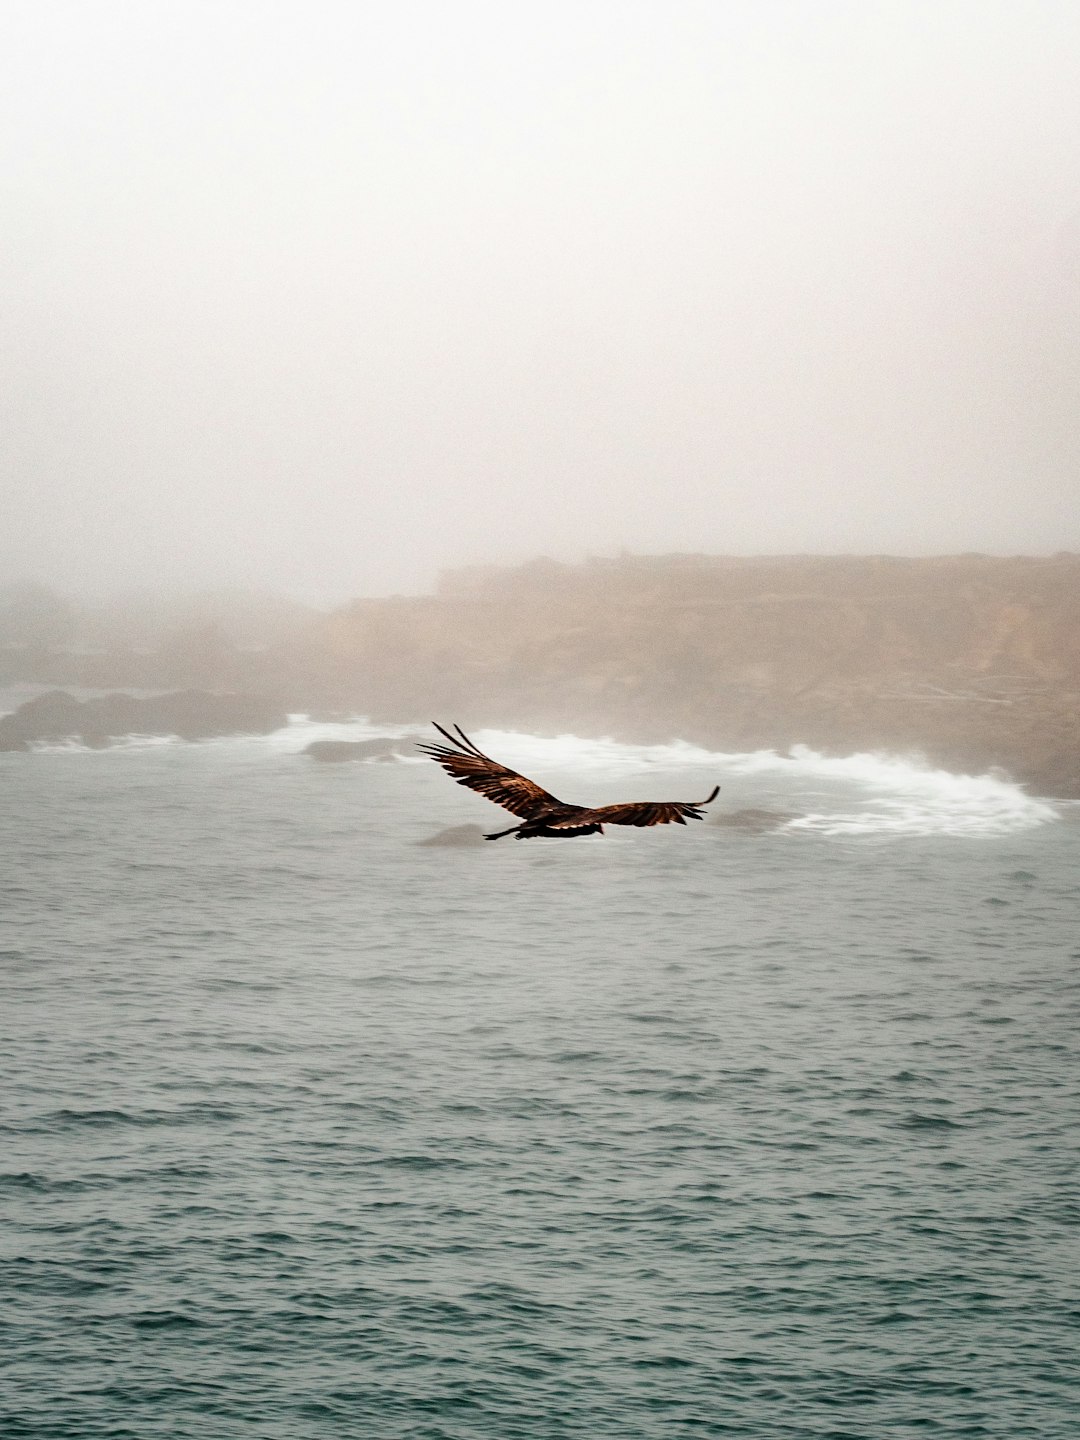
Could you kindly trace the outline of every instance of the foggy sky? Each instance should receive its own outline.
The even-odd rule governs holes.
[[[444,565],[617,551],[1042,552],[1080,548],[1080,9],[1073,0],[544,0],[397,0],[392,6],[355,0],[4,0],[0,66],[0,579],[28,574],[72,590],[141,583],[269,585],[317,598],[424,590]]]

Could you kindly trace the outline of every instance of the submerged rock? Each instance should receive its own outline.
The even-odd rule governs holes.
[[[774,811],[764,809],[748,808],[742,810],[718,814],[711,822],[713,826],[740,830],[752,833],[763,833],[773,830],[802,817],[799,812]]]
[[[485,844],[484,833],[481,826],[477,824],[464,824],[442,830],[426,839],[416,842],[418,846],[470,847]]]
[[[36,697],[0,719],[0,750],[26,749],[32,742],[76,740],[94,748],[105,748],[116,738],[135,735],[175,735],[188,740],[243,734],[266,734],[287,725],[287,716],[276,702],[258,696],[214,693],[191,690],[140,698],[121,692],[81,701],[63,691],[52,691]]]
[[[318,740],[312,742],[301,752],[322,763],[343,763],[366,760],[391,760],[411,753],[416,738],[408,734],[395,737],[384,737],[361,741],[339,740]]]

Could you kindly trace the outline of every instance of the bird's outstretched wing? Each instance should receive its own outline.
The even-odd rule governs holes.
[[[563,804],[531,780],[489,758],[477,749],[460,728],[456,725],[457,739],[436,722],[432,722],[437,730],[450,742],[450,746],[438,744],[422,744],[417,747],[435,760],[460,784],[478,792],[515,815],[528,819],[542,813],[549,807],[559,807]]]
[[[704,819],[701,810],[715,799],[720,790],[717,786],[706,799],[698,802],[625,802],[581,811],[574,818],[574,824],[624,825],[638,827],[646,827],[672,823],[685,824],[687,818]],[[556,820],[550,828],[559,828]]]

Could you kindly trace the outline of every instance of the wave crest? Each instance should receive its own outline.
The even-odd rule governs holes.
[[[608,739],[587,739],[567,734],[548,740],[520,732],[484,731],[477,733],[478,744],[511,764],[546,766],[603,777],[654,769],[703,771],[702,779],[738,780],[740,800],[756,805],[765,797],[779,808],[805,812],[778,827],[789,832],[811,831],[829,835],[902,835],[997,836],[1027,830],[1059,819],[1059,813],[1049,801],[1031,796],[1000,771],[967,776],[933,767],[920,757],[861,752],[842,757],[828,756],[799,744],[783,755],[770,748],[748,752],[714,752],[681,740],[663,745],[627,745]]]

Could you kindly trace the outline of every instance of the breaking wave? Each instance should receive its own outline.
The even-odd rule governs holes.
[[[795,746],[789,758],[766,752],[730,758],[742,764],[743,773],[793,773],[797,783],[823,784],[838,800],[849,799],[845,809],[814,810],[788,823],[790,830],[812,830],[835,835],[882,834],[1001,835],[1032,828],[1059,819],[1058,812],[1050,802],[1029,795],[1003,773],[959,774],[931,767],[921,760],[863,752],[844,757],[829,757],[802,746]]]
[[[866,752],[831,758],[804,746],[795,746],[785,755],[770,749],[742,753],[715,752],[681,741],[660,745],[636,745],[564,735],[551,740],[517,732],[477,731],[477,743],[511,764],[603,778],[655,771],[701,772],[693,783],[699,790],[718,779],[726,791],[736,791],[740,805],[759,806],[766,802],[778,811],[778,828],[790,832],[812,831],[829,835],[891,835],[994,836],[1030,829],[1059,819],[1059,811],[1046,800],[1033,797],[1002,773],[965,775],[934,768],[918,758]],[[801,812],[790,820],[782,812]]]
[[[715,752],[679,739],[665,744],[638,745],[565,734],[550,739],[523,731],[477,730],[473,737],[485,751],[554,787],[563,782],[592,781],[601,787],[626,777],[650,775],[649,792],[660,799],[671,781],[693,796],[719,781],[723,789],[716,811],[754,807],[777,812],[777,829],[790,834],[810,832],[834,836],[999,836],[1031,829],[1060,819],[1060,811],[1048,800],[1031,796],[1001,772],[967,775],[936,769],[917,757],[868,752],[833,758],[800,744],[785,754],[769,749],[746,752]],[[361,718],[325,720],[294,713],[285,728],[264,736],[237,736],[198,742],[203,745],[257,747],[276,754],[299,754],[315,739],[365,740],[379,737],[429,734],[426,722],[377,723]],[[104,753],[182,743],[176,737],[128,737],[113,743]],[[405,754],[394,758],[406,766],[429,764],[423,756]],[[70,751],[88,748],[69,741],[43,748]],[[614,794],[605,798],[649,798]]]

